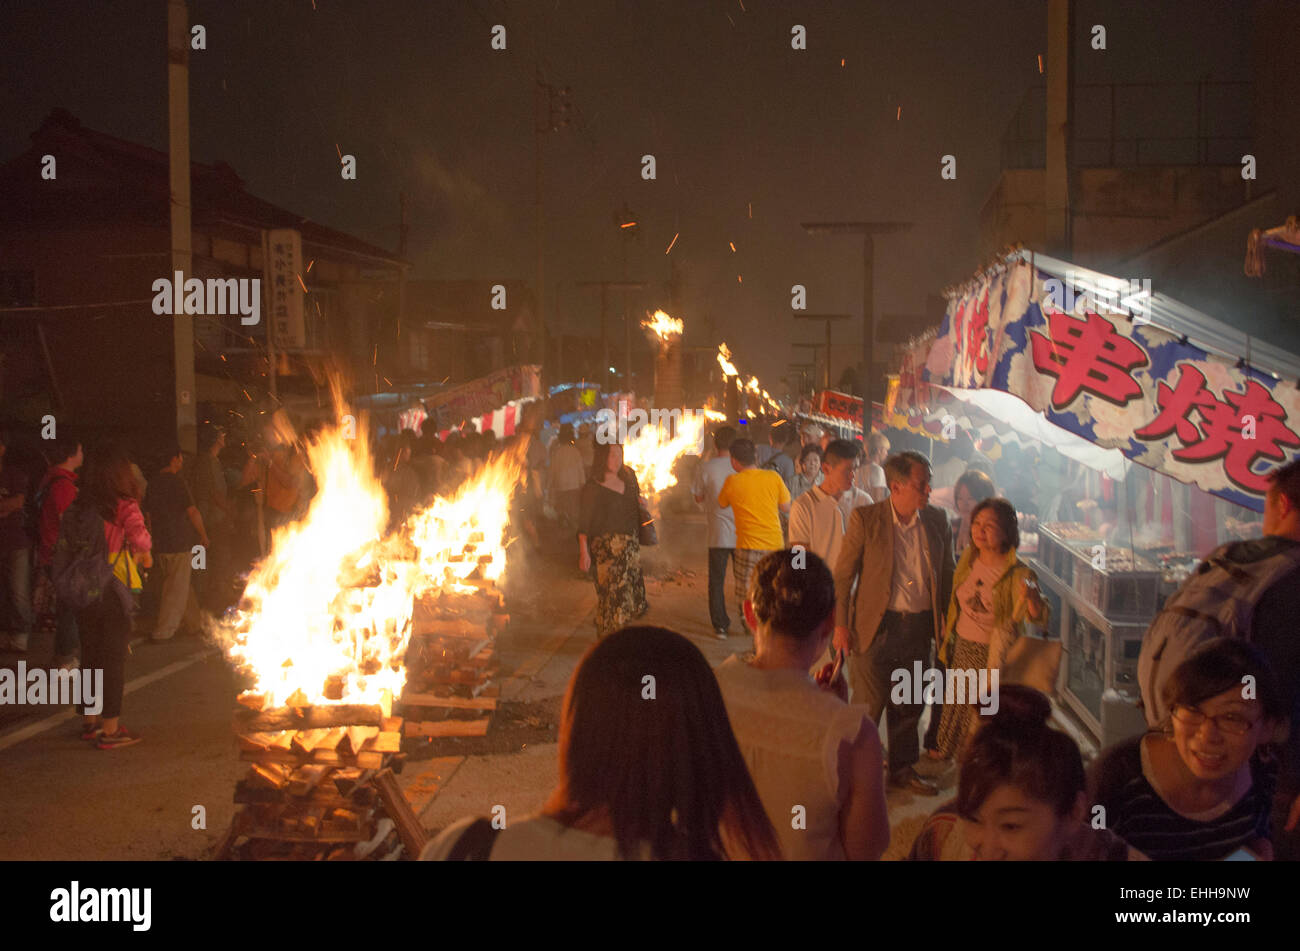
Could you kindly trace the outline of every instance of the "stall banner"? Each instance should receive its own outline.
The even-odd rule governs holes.
[[[835,391],[823,390],[814,395],[813,408],[815,412],[842,422],[861,430],[863,423],[863,399]]]
[[[443,430],[457,425],[467,419],[482,417],[515,400],[536,398],[540,396],[540,365],[526,365],[508,368],[424,399],[425,409],[436,417],[439,430]]]
[[[521,431],[525,409],[531,402],[526,400],[511,403],[481,417],[467,420],[479,433],[494,432],[498,439],[505,439]],[[438,438],[445,442],[454,428],[449,428],[438,432]]]
[[[1146,321],[1139,307],[1130,312],[1063,292],[1060,282],[1026,262],[1018,262],[952,300],[920,375],[925,383],[957,388],[992,388],[1015,394],[1053,423],[1105,448],[1116,448],[1136,462],[1256,511],[1262,511],[1268,472],[1294,457],[1300,446],[1300,393],[1294,380],[1280,380],[1254,368],[1213,354]]]

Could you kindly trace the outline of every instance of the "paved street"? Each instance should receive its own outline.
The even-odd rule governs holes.
[[[100,752],[79,739],[79,720],[69,709],[9,709],[0,725],[0,802],[0,859],[200,859],[209,855],[230,824],[234,786],[244,774],[229,721],[238,680],[223,657],[192,638],[164,645],[136,644],[128,661],[123,722],[144,735],[144,744],[112,752]],[[555,784],[559,699],[578,660],[594,640],[592,587],[560,553],[560,539],[546,557],[532,559],[509,582],[512,624],[497,646],[502,660],[502,705],[490,735],[480,739],[405,740],[409,759],[399,780],[427,828],[434,832],[465,814],[488,814],[494,805],[505,805],[508,820],[539,808]],[[644,553],[651,610],[645,621],[689,635],[715,666],[731,653],[752,650],[752,639],[739,635],[723,643],[712,636],[707,615],[703,516],[689,513],[667,516],[661,523],[662,545]],[[906,850],[922,816],[937,802],[891,791],[889,811],[897,834],[887,858]],[[48,637],[29,652],[28,665],[48,663]],[[194,806],[206,809],[206,828],[194,828]],[[4,662],[14,667],[17,655],[4,655]]]

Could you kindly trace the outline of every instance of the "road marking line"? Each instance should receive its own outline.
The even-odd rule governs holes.
[[[54,714],[0,737],[0,751],[7,749],[62,723],[81,715],[74,709]],[[123,691],[124,696],[165,677],[177,672],[216,652],[215,648],[207,648],[166,666],[152,673],[136,678],[125,685]]]

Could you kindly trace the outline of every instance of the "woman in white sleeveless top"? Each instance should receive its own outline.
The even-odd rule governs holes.
[[[807,673],[827,646],[833,627],[835,599],[832,575],[823,561],[812,552],[785,550],[768,554],[754,570],[744,611],[750,627],[756,631],[756,655],[749,662],[735,654],[715,670],[735,736],[787,860],[878,860],[889,844],[889,830],[883,781],[882,749],[877,730],[861,705],[850,705],[832,689],[844,681],[822,687]]]

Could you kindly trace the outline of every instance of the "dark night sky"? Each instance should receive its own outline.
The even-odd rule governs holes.
[[[1041,81],[1035,56],[1046,51],[1046,4],[1040,0],[916,0],[906,3],[739,0],[660,2],[366,0],[191,0],[190,21],[206,26],[208,49],[191,53],[192,156],[198,161],[226,160],[255,195],[395,250],[400,189],[412,198],[412,256],[418,277],[533,278],[533,75],[536,56],[550,82],[570,86],[584,124],[546,138],[547,281],[568,331],[595,331],[596,297],[572,281],[621,277],[622,253],[612,213],[626,201],[643,227],[629,251],[630,276],[660,283],[669,277],[668,243],[684,275],[688,343],[708,346],[702,318],[712,317],[744,372],[757,372],[771,389],[794,355],[791,340],[819,340],[818,331],[790,320],[790,285],[807,285],[809,310],[861,313],[860,240],[803,235],[800,221],[823,219],[903,219],[917,224],[912,234],[878,241],[876,313],[920,312],[927,295],[974,270],[978,212],[997,178],[1001,135],[1026,89]],[[17,154],[50,108],[64,106],[91,128],[166,149],[165,2],[152,0],[113,3],[8,0],[0,11],[0,159]],[[1090,82],[1248,78],[1245,2],[1079,0],[1076,9],[1076,80]],[[358,157],[358,181],[341,181],[335,146]],[[861,351],[856,321],[839,336],[853,350],[836,361],[836,372]],[[1087,48],[1092,23],[1108,27],[1107,52]],[[509,50],[490,50],[490,25],[507,25]],[[640,180],[640,155],[657,156],[658,181]],[[957,156],[957,181],[940,180],[940,156]],[[790,50],[790,28],[807,26],[808,51]],[[668,303],[662,295],[644,299],[643,308]]]

